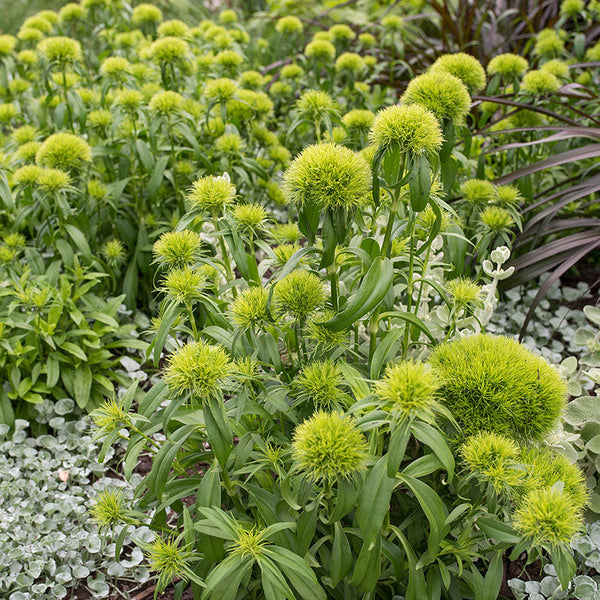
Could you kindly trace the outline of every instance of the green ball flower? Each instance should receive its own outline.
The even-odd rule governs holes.
[[[217,138],[214,143],[216,150],[225,155],[237,155],[241,154],[245,147],[245,143],[243,139],[239,134],[231,132],[232,133],[225,133]]]
[[[519,468],[519,448],[513,440],[494,433],[480,432],[471,436],[462,446],[460,451],[465,464],[468,470],[474,473],[481,479],[490,483],[497,492],[510,491],[521,484],[525,476],[525,472]]]
[[[19,145],[20,145],[34,141],[36,136],[38,132],[37,128],[32,125],[25,125],[13,130],[11,136],[14,141]]]
[[[568,17],[575,18],[580,14],[584,12],[585,8],[584,0],[563,0],[560,5],[560,14]]]
[[[166,276],[163,283],[162,290],[167,296],[176,302],[188,306],[193,302],[202,297],[202,293],[206,278],[205,274],[201,271],[185,265],[184,267],[174,268],[169,271]]]
[[[558,32],[553,29],[545,29],[537,34],[534,49],[534,54],[544,57],[552,57],[560,55],[564,52],[564,42],[561,38]]]
[[[467,90],[460,79],[446,72],[440,71],[426,73],[415,78],[411,81],[401,99],[401,103],[407,105],[418,104],[430,110],[440,122],[449,121],[456,124],[463,124],[470,109],[471,99]]]
[[[369,134],[370,142],[377,146],[390,146],[397,143],[401,152],[408,152],[412,154],[433,153],[440,149],[443,139],[439,122],[431,111],[418,104],[396,105],[381,110],[377,113]]]
[[[304,74],[304,70],[299,64],[291,63],[293,64],[284,65],[281,69],[280,74],[282,79],[296,80],[301,78]]]
[[[10,123],[19,113],[17,106],[11,103],[0,103],[0,123],[6,125]]]
[[[470,179],[461,184],[460,191],[465,201],[472,205],[482,207],[496,200],[497,195],[496,188],[492,182],[486,180],[474,179]]]
[[[277,32],[283,35],[293,35],[302,33],[303,29],[303,25],[301,20],[294,16],[285,16],[278,19],[278,20],[275,26]]]
[[[387,365],[383,379],[375,383],[375,393],[383,403],[382,408],[396,414],[401,420],[415,414],[425,418],[429,418],[434,410],[439,383],[435,375],[427,365],[410,361],[403,361],[394,365]]]
[[[330,143],[309,146],[296,157],[285,173],[283,190],[288,201],[302,205],[306,204],[333,209],[350,209],[364,203],[371,187],[371,172],[369,166],[362,156],[345,147]]]
[[[477,59],[470,55],[465,53],[454,53],[440,56],[433,64],[430,69],[430,72],[446,72],[460,79],[471,94],[476,93],[485,88],[486,82],[486,78],[485,71]]]
[[[92,160],[92,153],[90,145],[83,139],[70,133],[61,132],[49,136],[43,143],[36,155],[36,163],[41,166],[46,166],[54,168],[58,168],[67,171],[76,170],[80,169]]]
[[[581,514],[573,505],[569,497],[553,488],[543,488],[529,492],[525,497],[521,505],[514,515],[514,528],[534,545],[548,545],[552,547],[569,543],[576,534],[583,529],[583,520]]]
[[[50,193],[54,192],[55,193],[66,188],[70,185],[71,181],[69,174],[59,169],[51,168],[44,168],[39,174],[37,181],[37,184],[45,191]]]
[[[307,57],[326,62],[334,59],[336,52],[335,46],[330,41],[324,40],[313,40],[306,45],[304,53]]]
[[[268,232],[275,242],[292,244],[297,242],[302,238],[302,234],[297,224],[292,222],[288,223],[273,225]]]
[[[219,22],[225,25],[230,25],[237,22],[238,18],[237,14],[234,10],[228,9],[224,9],[219,14]]]
[[[479,216],[480,221],[484,227],[495,233],[505,231],[509,231],[515,224],[512,214],[507,210],[498,206],[489,206],[482,211]]]
[[[171,115],[177,113],[181,108],[183,101],[183,96],[176,92],[172,91],[163,91],[156,94],[150,99],[149,106],[150,109],[159,114],[165,116]]]
[[[534,70],[525,74],[521,83],[521,90],[526,93],[535,96],[542,96],[551,94],[557,91],[562,86],[559,80],[552,72],[541,70]]]
[[[338,42],[348,42],[355,39],[356,35],[348,25],[344,24],[336,24],[329,28],[328,32],[330,35],[332,40]]]
[[[464,309],[470,306],[477,306],[482,304],[483,298],[483,289],[474,281],[467,278],[458,277],[458,278],[451,280],[446,283],[446,290],[450,298],[453,305],[458,309]]]
[[[187,582],[190,577],[186,574],[191,571],[190,562],[193,554],[188,550],[181,548],[176,540],[165,540],[161,538],[157,538],[147,546],[145,553],[149,563],[150,570],[156,573],[157,577],[156,587],[158,592],[162,592],[174,579],[179,579]]]
[[[511,77],[514,78],[520,77],[524,75],[529,67],[528,61],[524,58],[518,55],[510,53],[505,53],[492,58],[488,64],[487,70],[489,75],[492,76],[497,75],[503,78]]]
[[[163,38],[167,37],[176,38],[185,38],[189,33],[189,27],[181,20],[174,19],[172,20],[165,21],[158,26],[157,31],[158,35]]]
[[[0,56],[6,56],[11,55],[17,43],[17,38],[11,35],[5,34],[0,35]]]
[[[350,133],[354,133],[363,134],[369,131],[376,116],[371,111],[363,109],[354,109],[345,114],[342,118],[342,121]]]
[[[184,60],[188,53],[188,46],[186,42],[176,37],[167,36],[156,40],[149,48],[150,55],[153,61],[157,63],[172,63]]]
[[[142,3],[134,8],[132,14],[132,22],[137,25],[154,24],[161,22],[163,16],[161,11],[158,7],[148,3]]]
[[[298,270],[292,272],[275,284],[273,300],[275,305],[279,311],[288,315],[300,321],[304,321],[313,313],[323,307],[326,297],[324,286],[318,276],[305,270]]]
[[[500,205],[504,205],[513,207],[518,205],[523,199],[519,190],[517,187],[509,184],[505,184],[496,187],[496,202]]]
[[[123,245],[120,240],[116,239],[109,239],[105,244],[102,250],[102,253],[106,261],[110,266],[114,267],[122,263],[125,259],[125,249]]]
[[[254,203],[243,203],[236,206],[232,213],[233,218],[241,230],[250,233],[255,233],[258,229],[262,227],[266,220],[268,215],[267,211],[261,205]]]
[[[353,478],[364,469],[367,456],[367,443],[363,435],[358,429],[352,419],[341,414],[317,411],[295,429],[292,446],[294,459],[299,470],[306,473],[310,479],[316,482],[325,482],[329,484],[342,480],[349,480]]]
[[[112,124],[113,116],[109,110],[103,109],[91,110],[87,115],[87,122],[90,127],[100,129],[108,127]]]
[[[234,199],[236,192],[235,188],[228,178],[222,176],[217,177],[211,175],[203,177],[192,184],[192,189],[187,193],[187,198],[192,208],[216,214],[223,211],[226,205],[230,204]]]
[[[126,89],[119,92],[116,97],[116,104],[121,107],[125,110],[131,112],[141,107],[144,101],[144,97],[142,93],[137,90],[133,89]]]
[[[404,20],[400,16],[393,14],[389,14],[382,18],[381,23],[382,26],[389,31],[396,32],[401,31],[404,26]]]
[[[341,388],[344,382],[342,372],[339,366],[329,359],[323,361],[315,361],[304,367],[293,383],[294,393],[299,402],[309,402],[313,407],[329,410],[335,409],[339,410],[342,406],[346,397]]]
[[[543,439],[555,425],[565,405],[566,386],[558,371],[544,360],[510,338],[479,334],[442,344],[433,351],[430,362],[442,382],[440,396],[462,429],[463,435],[468,436],[481,431],[487,431],[522,441]]]
[[[225,102],[231,99],[236,93],[239,87],[236,81],[226,78],[221,78],[217,79],[211,80],[205,84],[204,94],[208,100],[219,102]]]
[[[357,75],[362,71],[365,65],[363,58],[359,54],[351,52],[345,52],[338,57],[335,63],[335,68],[337,72],[348,72]]]
[[[336,106],[332,97],[326,92],[319,90],[306,90],[300,97],[296,104],[297,109],[299,114],[308,118],[314,119],[325,116],[327,114],[335,112]]]
[[[233,365],[224,349],[218,346],[210,345],[202,341],[187,343],[170,356],[165,374],[165,379],[172,394],[180,396],[187,396],[194,400],[204,401],[211,397],[219,397],[222,385],[232,372]]]
[[[376,42],[376,37],[369,33],[362,33],[358,35],[358,39],[361,44],[364,48],[371,48],[375,46]]]
[[[268,303],[269,299],[269,293],[264,288],[257,286],[253,286],[241,292],[233,302],[230,309],[234,323],[243,329],[252,329],[262,326],[271,320]]]
[[[14,185],[30,186],[37,183],[42,172],[43,168],[36,165],[26,165],[17,169],[13,174],[13,181]]]
[[[569,74],[569,66],[566,62],[556,59],[552,59],[545,63],[540,67],[540,70],[551,73],[557,77],[557,78],[564,79],[568,78]]]
[[[82,60],[82,51],[80,43],[76,40],[66,37],[49,37],[40,42],[37,47],[40,53],[50,62],[57,62],[63,64]]]
[[[125,495],[122,490],[108,488],[98,494],[89,510],[90,515],[97,525],[101,532],[106,530],[113,529],[118,525],[125,521],[127,513]]]
[[[118,56],[114,56],[105,58],[100,66],[100,73],[113,77],[121,77],[127,74],[131,67],[131,63],[126,58]]]

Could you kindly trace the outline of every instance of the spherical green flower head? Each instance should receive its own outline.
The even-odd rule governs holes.
[[[401,103],[407,105],[418,104],[430,110],[440,122],[449,121],[455,124],[463,124],[470,109],[471,99],[466,88],[460,79],[446,72],[429,72],[412,79],[401,99]]]
[[[569,66],[566,62],[556,59],[552,59],[540,66],[540,70],[551,73],[558,78],[564,79],[568,77],[569,73]]]
[[[144,100],[143,94],[137,90],[131,89],[127,89],[120,91],[117,95],[116,100],[116,104],[126,110],[131,111],[135,110],[141,107]]]
[[[90,127],[95,128],[99,128],[108,127],[112,123],[113,117],[112,113],[108,110],[104,109],[91,110],[87,115],[87,122]]]
[[[215,148],[221,153],[227,155],[236,155],[241,153],[245,147],[245,143],[243,139],[239,134],[231,132],[232,133],[225,133],[215,140]]]
[[[519,449],[513,440],[494,433],[479,432],[468,439],[462,446],[460,451],[465,464],[468,469],[482,479],[489,482],[497,492],[520,485],[524,478],[524,472],[518,468],[519,456]]]
[[[0,103],[0,123],[7,124],[19,114],[19,110],[15,104],[9,103]]]
[[[132,14],[132,20],[134,24],[138,25],[159,23],[162,19],[162,12],[158,7],[148,3],[142,3],[135,7]]]
[[[184,60],[188,52],[188,46],[185,41],[175,37],[167,36],[156,40],[150,47],[150,55],[153,61],[157,63],[168,63]]]
[[[332,40],[340,42],[346,42],[355,39],[356,35],[353,31],[348,25],[344,24],[336,24],[329,28],[328,32],[331,36]]]
[[[508,184],[497,186],[496,191],[496,200],[498,204],[506,206],[517,206],[523,199],[519,189],[515,186]]]
[[[298,270],[292,272],[275,284],[274,295],[274,302],[276,307],[279,311],[288,315],[300,321],[304,321],[316,311],[323,307],[326,297],[324,286],[318,276],[310,272],[303,270]]]
[[[157,574],[157,581],[156,585],[157,589],[162,591],[169,583],[175,579],[180,579],[186,581],[190,578],[185,572],[189,572],[190,566],[191,552],[180,547],[175,539],[167,540],[158,538],[149,544],[145,552],[147,558],[149,563],[150,570]]]
[[[315,361],[304,367],[293,383],[295,394],[300,402],[309,402],[315,407],[329,410],[341,408],[345,394],[340,389],[343,383],[342,371],[339,366],[329,359],[323,361]]]
[[[535,489],[554,487],[557,483],[562,482],[563,493],[571,499],[573,505],[578,511],[585,507],[589,499],[589,493],[585,481],[585,475],[578,466],[570,462],[563,456],[553,451],[548,446],[528,447],[520,452],[520,462],[528,467],[528,476],[523,483],[523,494]]]
[[[345,147],[331,143],[309,145],[294,160],[285,173],[283,190],[288,201],[302,205],[306,204],[333,209],[351,209],[364,203],[371,186],[371,172],[369,166],[362,156]]]
[[[21,185],[26,186],[36,184],[43,170],[42,168],[36,165],[26,165],[17,169],[13,174],[13,181],[14,185]]]
[[[32,28],[37,29],[45,34],[49,34],[53,28],[53,24],[45,18],[38,15],[33,15],[25,20],[22,25],[23,29]]]
[[[384,28],[390,31],[399,31],[403,29],[404,25],[404,20],[400,16],[393,14],[389,14],[382,18],[381,23]]]
[[[470,204],[482,207],[492,202],[496,199],[496,189],[493,183],[486,180],[474,179],[470,179],[461,184],[460,191],[465,201]]]
[[[583,0],[563,0],[560,5],[560,14],[566,16],[573,18],[582,13],[585,9],[585,5]]]
[[[92,160],[92,153],[91,148],[87,142],[78,136],[69,133],[61,132],[52,135],[45,140],[36,155],[36,162],[38,165],[61,169],[65,171],[76,170],[80,169]]]
[[[210,345],[202,341],[187,343],[170,356],[165,374],[165,379],[172,394],[189,397],[193,400],[203,401],[209,398],[218,396],[224,381],[231,373],[233,366],[225,350],[218,346]]]
[[[512,214],[507,210],[498,206],[489,206],[482,211],[479,216],[479,219],[483,226],[493,232],[497,232],[510,230],[515,224]]]
[[[549,57],[556,56],[564,52],[564,42],[561,38],[558,32],[553,29],[545,29],[537,34],[534,49],[534,54],[545,57]]]
[[[82,60],[82,51],[80,43],[76,40],[66,37],[50,37],[41,41],[37,47],[40,53],[50,62],[68,63]]]
[[[296,80],[300,78],[304,75],[304,70],[299,64],[291,63],[293,64],[284,65],[281,69],[280,74],[282,79]]]
[[[233,302],[230,309],[234,323],[243,329],[250,329],[261,326],[270,321],[270,316],[268,304],[269,298],[269,293],[264,288],[257,286],[253,286],[241,292]]]
[[[293,456],[299,470],[306,473],[312,481],[333,483],[342,480],[350,480],[365,468],[368,446],[363,434],[359,431],[352,419],[339,413],[330,413],[322,411],[317,411],[295,429],[293,440]]]
[[[462,435],[469,436],[482,430],[506,436],[518,441],[541,440],[555,425],[565,405],[566,385],[557,370],[542,358],[537,356],[513,339],[479,334],[439,345],[432,353],[430,362],[442,382],[440,396],[462,429]]]
[[[333,98],[326,92],[319,90],[306,90],[300,97],[296,104],[297,109],[300,114],[312,118],[319,117],[332,112],[335,110],[335,104]]]
[[[59,169],[51,168],[44,168],[40,173],[37,182],[41,188],[48,192],[56,192],[65,189],[72,182],[69,174]]]
[[[174,300],[178,303],[188,305],[202,296],[202,290],[206,281],[205,273],[189,266],[184,267],[174,268],[169,271],[165,277],[162,289],[168,297]]]
[[[387,367],[383,379],[375,384],[375,393],[385,404],[384,409],[398,414],[402,419],[415,414],[424,417],[430,417],[434,406],[439,383],[436,377],[427,365],[410,361],[404,361]]]
[[[189,33],[189,27],[181,20],[174,19],[172,20],[165,21],[158,26],[157,32],[160,37],[165,37],[182,38],[186,37]]]
[[[367,133],[370,129],[376,116],[371,111],[363,109],[354,109],[346,113],[342,118],[342,122],[350,132]]]
[[[125,257],[125,249],[123,245],[120,240],[116,239],[111,239],[107,241],[102,250],[103,255],[108,264],[115,266],[119,264],[124,261]]]
[[[232,202],[235,196],[236,191],[234,185],[225,177],[216,177],[211,175],[203,177],[192,184],[192,189],[188,192],[187,197],[191,207],[204,211],[214,213],[218,213],[223,211],[224,207]]]
[[[180,109],[183,102],[183,96],[176,92],[168,90],[170,91],[163,91],[156,94],[150,99],[149,108],[159,114],[165,116],[177,113]]]
[[[302,234],[297,224],[293,222],[288,223],[278,224],[272,226],[269,231],[270,235],[275,242],[292,244],[297,242],[302,238]]]
[[[488,64],[487,70],[489,75],[492,76],[497,75],[503,78],[508,77],[520,77],[525,74],[529,66],[528,60],[518,55],[510,53],[505,53],[492,58]]]
[[[434,153],[440,149],[443,139],[439,121],[433,113],[419,104],[410,104],[408,105],[396,105],[380,110],[377,114],[371,128],[369,136],[371,143],[379,147],[398,144],[401,151],[413,154]]]
[[[294,16],[285,16],[278,19],[278,20],[275,26],[276,31],[281,34],[286,35],[291,35],[298,34],[302,33],[303,29],[303,25],[301,20]]]
[[[243,203],[237,205],[234,209],[232,215],[234,219],[242,231],[249,232],[256,232],[265,222],[268,216],[267,211],[261,205],[254,203]]]
[[[542,96],[551,94],[557,91],[562,86],[559,80],[553,73],[543,70],[536,70],[526,73],[521,82],[521,90],[524,92],[534,96]]]
[[[11,35],[5,34],[0,36],[0,56],[6,56],[12,54],[13,51],[17,43],[17,38]]]
[[[484,88],[486,84],[486,78],[485,71],[477,59],[472,56],[465,53],[456,53],[443,55],[436,60],[430,68],[430,72],[446,72],[460,79],[471,94],[478,92]]]
[[[583,520],[580,512],[573,505],[568,496],[553,488],[543,488],[529,492],[524,498],[520,507],[514,514],[514,528],[534,545],[548,545],[552,547],[569,543],[574,536],[583,528]]]
[[[20,51],[17,55],[17,60],[24,65],[30,66],[34,64],[38,61],[38,54],[33,50],[27,49]],[[1,51],[0,54],[1,57]]]
[[[480,305],[482,302],[483,290],[476,282],[468,278],[458,277],[458,278],[451,280],[446,283],[446,290],[451,300],[452,304],[458,308],[464,308],[473,305]]]
[[[93,520],[97,524],[100,531],[112,529],[117,525],[123,523],[126,513],[126,505],[125,496],[123,490],[112,489],[108,488],[99,493],[89,510],[91,516]]]
[[[305,50],[305,55],[310,58],[323,61],[331,61],[335,57],[336,51],[335,46],[330,41],[324,40],[313,40],[306,45]]]
[[[204,93],[208,100],[221,102],[225,102],[231,99],[236,93],[239,87],[236,81],[226,78],[219,78],[207,82],[205,86]]]
[[[364,60],[359,54],[351,52],[345,52],[338,57],[335,63],[335,69],[339,72],[349,72],[355,75],[359,74],[365,66]]]

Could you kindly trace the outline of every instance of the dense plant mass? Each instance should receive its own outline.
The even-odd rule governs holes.
[[[0,35],[0,314],[0,430],[6,455],[2,498],[22,508],[0,513],[0,587],[9,600],[84,594],[132,597],[152,572],[155,598],[172,586],[175,598],[276,600],[475,599],[595,592],[598,541],[600,428],[594,384],[600,384],[599,310],[591,305],[571,320],[562,303],[590,293],[586,284],[556,292],[559,277],[584,274],[600,248],[597,207],[600,150],[597,108],[600,80],[599,3],[564,1],[535,16],[476,2],[453,20],[455,6],[435,1],[245,2],[219,7],[85,0],[32,14],[13,35]],[[26,489],[59,468],[35,504]],[[43,558],[42,544],[70,546]],[[91,481],[110,467],[115,481]],[[94,438],[72,439],[94,423]],[[30,557],[18,544],[32,535]],[[9,532],[20,514],[25,524]]]

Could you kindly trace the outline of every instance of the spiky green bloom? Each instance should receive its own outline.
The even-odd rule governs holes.
[[[24,29],[33,28],[38,30],[45,34],[49,34],[53,29],[53,23],[47,19],[38,15],[34,15],[24,20],[22,27]]]
[[[26,143],[22,145],[16,150],[15,154],[18,158],[28,162],[30,161],[34,161],[36,155],[41,145],[41,142],[36,141],[32,141]]]
[[[304,367],[293,383],[294,392],[300,402],[309,402],[313,407],[329,410],[339,410],[344,402],[345,395],[341,388],[344,382],[342,372],[339,366],[329,359],[322,361],[315,361]]]
[[[595,45],[587,49],[585,56],[586,60],[591,62],[596,61],[600,61],[600,42],[597,42]]]
[[[338,42],[347,42],[352,40],[356,38],[356,35],[352,29],[348,25],[344,24],[335,24],[329,28],[328,32],[330,35],[332,40]]]
[[[382,379],[375,384],[375,394],[379,397],[383,404],[382,408],[395,414],[402,419],[413,415],[430,416],[436,403],[436,396],[439,385],[436,377],[429,367],[421,362],[403,361],[396,364],[388,365]]]
[[[187,265],[186,266],[173,268],[167,273],[162,286],[162,290],[168,297],[181,304],[188,305],[201,297],[206,280],[204,273]]]
[[[352,419],[340,413],[330,413],[319,410],[297,427],[294,432],[292,448],[294,459],[299,470],[306,473],[310,479],[316,482],[326,482],[330,484],[342,480],[349,480],[362,471],[365,467],[368,446],[364,435],[360,432]]]
[[[231,132],[232,133],[225,133],[217,138],[214,143],[216,149],[221,153],[227,155],[237,155],[241,154],[245,147],[245,143],[243,139],[239,134]]]
[[[17,60],[24,65],[31,66],[35,64],[38,60],[38,56],[36,52],[30,49],[20,51],[17,55]]]
[[[364,109],[354,109],[345,114],[342,118],[342,121],[351,134],[353,132],[366,134],[370,129],[376,116],[371,111]]]
[[[0,103],[0,123],[6,125],[19,114],[19,110],[14,104],[10,103]]]
[[[76,40],[66,37],[50,37],[41,41],[37,47],[38,51],[50,62],[57,62],[62,64],[72,62],[81,61],[82,57],[82,51],[80,43]]]
[[[534,49],[534,54],[544,57],[552,57],[557,56],[564,52],[564,42],[561,38],[558,32],[553,29],[545,29],[537,34]]]
[[[111,125],[113,119],[113,115],[109,110],[103,109],[97,109],[90,111],[87,115],[87,122],[90,127],[100,129],[105,128]]]
[[[50,193],[53,192],[57,192],[66,188],[70,185],[71,181],[70,175],[61,169],[51,168],[43,168],[37,180],[37,184],[45,191]]]
[[[304,321],[312,314],[319,309],[323,307],[326,297],[324,286],[318,276],[310,272],[303,270],[296,270],[277,282],[275,286],[273,299],[276,307],[279,311],[288,315],[300,321]]]
[[[19,248],[24,246],[26,242],[25,238],[22,234],[18,233],[11,233],[6,235],[4,239],[4,243],[7,247],[14,248]]]
[[[317,32],[313,34],[312,40],[325,41],[327,41],[332,42],[333,40],[332,35],[327,31],[317,31]]]
[[[118,525],[124,522],[126,518],[126,502],[124,492],[121,490],[108,488],[98,494],[89,510],[91,516],[101,532],[106,530],[113,529]]]
[[[404,26],[404,20],[400,16],[393,14],[389,14],[382,18],[381,25],[386,29],[390,31],[396,32],[402,30]]]
[[[479,334],[439,345],[432,353],[430,363],[442,382],[440,396],[461,427],[463,435],[468,436],[481,431],[488,431],[509,437],[516,440],[540,440],[554,427],[565,404],[566,386],[557,369],[513,339]]]
[[[470,109],[471,99],[466,88],[460,79],[446,72],[439,71],[437,72],[429,72],[412,79],[401,98],[401,103],[407,105],[418,104],[430,110],[440,122],[449,121],[456,124],[462,124],[465,120],[466,116]]]
[[[18,96],[24,94],[31,86],[31,82],[25,79],[16,77],[16,78],[9,82],[9,90],[12,95]]]
[[[17,43],[17,38],[11,35],[5,34],[0,35],[0,56],[7,56],[12,54]]]
[[[219,14],[219,22],[225,25],[229,25],[237,22],[238,18],[237,14],[234,10],[228,9],[224,9]]]
[[[256,327],[260,327],[271,320],[268,303],[269,301],[269,293],[263,287],[253,286],[241,292],[233,302],[230,309],[234,323],[243,329],[252,329]]]
[[[302,33],[303,29],[303,25],[301,20],[294,16],[289,15],[280,18],[277,22],[275,28],[277,32],[283,35],[293,35]]]
[[[349,72],[357,76],[365,67],[365,63],[363,59],[359,54],[352,52],[345,52],[336,59],[335,66],[336,71],[341,72]]]
[[[282,79],[296,80],[301,78],[304,74],[304,69],[299,65],[295,63],[282,66],[280,74]]]
[[[121,403],[114,399],[110,399],[104,401],[101,405],[90,414],[91,417],[96,426],[105,434],[130,426],[132,422],[132,417],[123,407]]]
[[[276,261],[279,266],[285,266],[287,263],[296,252],[301,249],[300,245],[296,243],[283,243],[272,248]],[[301,265],[304,261],[300,260]]]
[[[486,180],[474,179],[468,179],[460,187],[460,191],[465,201],[476,206],[482,207],[494,201],[497,196],[496,188],[492,182]]]
[[[189,579],[188,573],[191,569],[190,564],[192,557],[192,553],[179,546],[175,540],[169,539],[163,539],[159,537],[149,544],[145,551],[149,564],[150,570],[156,573],[158,577],[156,586],[159,592],[164,590],[168,584],[176,579],[180,579],[186,581]]]
[[[300,115],[313,119],[324,116],[325,115],[334,112],[336,108],[333,98],[326,92],[319,90],[306,90],[301,96],[297,102],[296,107]]]
[[[564,79],[568,77],[569,73],[569,66],[566,62],[556,59],[552,59],[543,64],[539,70],[551,73],[557,77]]]
[[[269,231],[272,238],[279,243],[284,243],[293,244],[297,242],[302,238],[302,234],[297,224],[292,222],[288,223],[272,225]]]
[[[232,98],[236,93],[239,87],[237,82],[231,79],[225,78],[217,78],[219,79],[210,80],[205,84],[204,94],[208,100],[219,102],[226,102]]]
[[[500,205],[510,206],[513,207],[518,205],[523,199],[519,190],[517,187],[509,184],[505,184],[496,187],[496,202]]]
[[[460,450],[463,459],[468,469],[482,479],[489,482],[497,492],[510,491],[521,484],[525,476],[525,471],[519,468],[519,449],[516,443],[511,439],[494,433],[484,432],[479,432],[469,437]]]
[[[162,38],[168,37],[177,38],[185,38],[189,33],[189,28],[183,21],[175,19],[165,21],[160,24],[157,29],[158,35]]]
[[[380,110],[377,114],[371,128],[369,136],[371,143],[379,147],[397,144],[402,152],[408,152],[412,154],[434,153],[441,147],[443,139],[439,122],[431,111],[418,104],[396,105]]]
[[[162,12],[157,6],[147,3],[142,3],[134,8],[132,14],[132,22],[137,25],[161,23],[163,17]]]
[[[169,90],[167,91],[162,91],[152,96],[149,105],[150,109],[161,115],[166,116],[179,112],[183,101],[183,97],[179,93]]]
[[[338,331],[334,331],[323,324],[335,316],[334,311],[329,310],[325,310],[315,314],[307,323],[307,334],[308,338],[314,341],[324,350],[331,350],[346,343],[348,336],[347,330]]]
[[[214,58],[214,62],[219,65],[226,68],[233,68],[238,66],[244,61],[244,57],[239,53],[233,50],[223,50],[217,54]]]
[[[40,175],[43,170],[42,168],[36,165],[26,165],[19,168],[13,173],[13,183],[16,185],[31,185],[37,183]]]
[[[446,72],[460,79],[471,94],[478,92],[484,88],[486,84],[486,78],[485,71],[479,61],[471,55],[463,53],[441,55],[433,64],[430,69],[431,72]]]
[[[562,0],[560,7],[560,14],[566,16],[573,18],[577,17],[579,14],[583,13],[585,9],[585,5],[583,0]]]
[[[131,63],[126,58],[118,56],[112,56],[104,59],[100,66],[100,72],[103,74],[114,77],[121,77],[129,73],[131,67]]]
[[[180,231],[163,233],[153,246],[153,252],[159,261],[170,268],[182,268],[195,262],[199,256],[202,245],[201,235],[188,229]]]
[[[272,83],[269,89],[269,93],[273,98],[278,99],[282,99],[291,96],[293,91],[291,85],[283,81],[276,81]]]
[[[86,10],[79,4],[73,2],[65,5],[59,10],[58,16],[61,23],[67,23],[83,19],[86,15]]]
[[[223,211],[226,205],[230,204],[234,199],[236,192],[234,185],[230,182],[228,178],[222,176],[218,177],[210,175],[201,178],[193,183],[191,189],[187,195],[187,199],[193,209],[214,213],[219,213]]]
[[[141,107],[144,101],[144,97],[142,93],[137,90],[131,89],[126,89],[119,92],[116,97],[115,101],[117,105],[121,107],[125,110],[130,112],[135,110]]]
[[[10,264],[16,259],[18,255],[17,251],[13,248],[11,248],[4,244],[0,244],[0,264]],[[0,323],[0,338],[4,328],[4,323]]]
[[[241,73],[239,80],[242,86],[249,89],[256,90],[263,86],[266,82],[267,78],[262,75],[259,71],[253,70],[246,70]]]
[[[476,282],[468,278],[459,277],[446,283],[446,290],[451,299],[453,305],[459,309],[463,309],[469,306],[474,306],[481,305],[483,300],[483,290]]]
[[[569,543],[576,534],[583,529],[583,520],[580,512],[573,505],[568,496],[553,488],[542,488],[528,492],[519,508],[514,515],[514,528],[534,545],[548,545],[552,547]]]
[[[304,52],[307,57],[326,62],[334,59],[336,52],[335,46],[330,41],[324,40],[313,40],[306,45]]]
[[[560,482],[562,486],[563,493],[570,498],[573,505],[579,510],[585,507],[589,499],[589,493],[585,481],[585,476],[578,466],[570,462],[563,456],[553,451],[547,446],[534,447],[530,446],[521,450],[520,462],[528,467],[528,476],[522,485],[522,493],[526,493],[534,489],[553,487]]]
[[[525,74],[521,83],[521,90],[524,92],[534,96],[539,96],[548,95],[557,91],[562,86],[559,80],[552,72],[541,70],[534,70]]]
[[[489,206],[482,211],[479,216],[479,219],[483,226],[493,232],[509,231],[515,224],[512,214],[507,210],[498,206]]]
[[[273,102],[265,93],[247,89],[239,89],[235,97],[227,101],[227,108],[228,112],[232,117],[246,122],[255,120],[258,117],[263,117],[271,113],[273,109]]]
[[[43,39],[44,35],[39,29],[33,28],[21,28],[18,33],[17,36],[18,39],[24,42],[28,42],[32,43],[34,42],[38,42]]]
[[[269,147],[268,150],[269,158],[274,161],[280,163],[283,167],[289,164],[291,159],[291,155],[288,149],[283,146],[277,144]],[[278,187],[277,182],[272,181],[267,185],[271,184]]]
[[[102,248],[102,253],[107,263],[113,267],[117,266],[125,260],[125,248],[120,240],[114,238],[107,241]]]
[[[101,181],[97,179],[90,179],[87,183],[87,191],[90,197],[95,199],[100,200],[104,199],[107,195],[108,191],[106,185]]]
[[[233,209],[232,216],[240,228],[245,231],[252,232],[256,232],[264,223],[268,215],[267,211],[260,205],[256,203],[242,203],[244,204],[239,204]]]
[[[36,162],[38,165],[61,169],[67,171],[80,169],[92,160],[92,151],[90,145],[83,139],[75,135],[64,132],[59,132],[48,137],[43,143],[36,155]]]
[[[211,397],[218,397],[222,386],[233,370],[233,364],[224,349],[218,346],[208,344],[203,341],[189,343],[180,348],[169,357],[168,363],[165,374],[165,379],[172,393],[181,396],[187,396],[196,401],[203,401]]]
[[[185,59],[188,53],[188,44],[183,40],[176,37],[167,36],[160,38],[153,42],[149,49],[150,56],[155,63],[173,63],[181,61]]]
[[[362,156],[345,147],[330,143],[307,146],[294,160],[285,173],[283,190],[288,201],[302,205],[306,204],[333,209],[349,209],[363,204],[369,192],[371,184],[371,172],[369,166]]]

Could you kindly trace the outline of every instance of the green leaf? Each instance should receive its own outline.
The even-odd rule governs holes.
[[[415,437],[430,448],[439,459],[448,473],[448,480],[452,481],[454,474],[455,463],[453,455],[446,442],[445,438],[440,431],[428,424],[421,421],[414,421],[412,424],[412,431]]]
[[[556,569],[557,574],[563,590],[567,590],[570,582],[576,574],[576,564],[569,548],[565,546],[560,545],[550,550],[550,556],[553,564]]]
[[[405,419],[395,427],[390,437],[388,448],[386,455],[387,465],[387,474],[389,478],[394,478],[398,471],[406,450],[407,444],[410,439],[411,429],[411,423],[409,419]]]
[[[476,600],[496,600],[498,597],[502,583],[503,575],[503,551],[497,551],[488,566],[488,568],[484,578],[483,588],[480,596],[476,596]]]
[[[428,160],[425,155],[418,155],[414,160],[413,166],[409,174],[408,180],[409,188],[409,196],[411,207],[415,212],[419,212],[425,209],[428,203],[431,189],[431,168]]]
[[[233,448],[233,435],[229,425],[228,420],[223,401],[221,399],[209,398],[203,403],[203,411],[208,439],[214,454],[223,469],[224,469],[228,458]]]
[[[350,545],[342,524],[339,521],[335,523],[333,543],[331,553],[331,563],[330,572],[332,587],[336,587],[341,580],[352,570],[353,561],[352,560],[352,553]]]
[[[80,408],[84,408],[88,403],[90,396],[92,381],[92,373],[90,367],[86,365],[82,365],[75,370],[74,385],[74,394],[76,403]]]
[[[90,247],[84,234],[78,229],[74,226],[66,223],[65,228],[71,238],[82,254],[86,260],[91,260],[92,257]]]
[[[356,561],[355,567],[350,584],[359,590],[365,592],[373,592],[381,575],[381,537],[379,534],[375,539],[368,542],[365,540]]]

